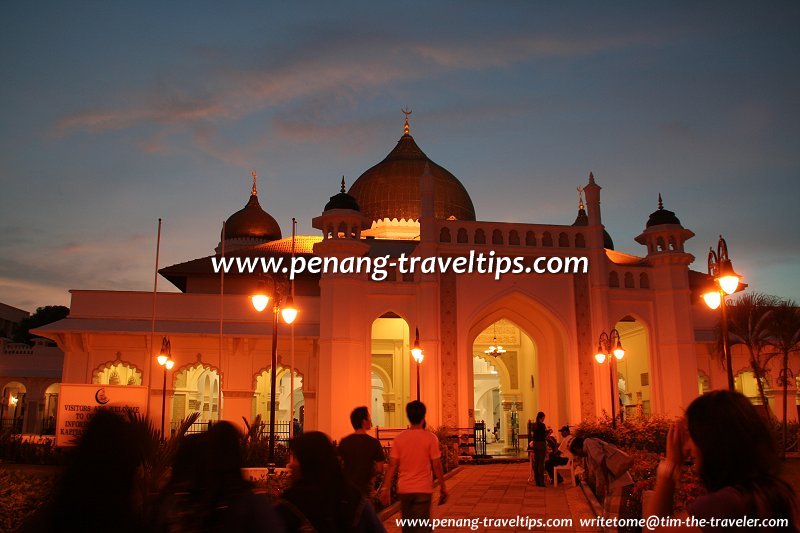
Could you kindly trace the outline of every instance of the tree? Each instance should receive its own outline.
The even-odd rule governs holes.
[[[67,317],[69,313],[69,307],[56,305],[52,306],[39,307],[32,315],[22,320],[18,326],[14,336],[15,342],[20,342],[30,344],[32,337],[30,330],[49,324]]]
[[[783,414],[783,457],[785,457],[788,432],[787,413],[787,395],[789,382],[794,379],[789,366],[789,357],[791,353],[800,351],[800,311],[794,301],[783,299],[776,304],[768,314],[766,326],[768,334],[768,342],[775,351],[774,356],[781,356],[781,367],[778,384],[782,386],[783,392],[782,410]]]
[[[769,419],[771,415],[764,387],[764,382],[766,378],[766,368],[770,359],[775,355],[768,353],[765,349],[768,344],[769,332],[767,327],[770,311],[777,305],[778,301],[776,297],[759,293],[747,293],[739,296],[729,304],[728,313],[728,327],[731,345],[740,344],[746,347],[749,355],[749,363],[755,377],[760,398],[763,404],[765,415]]]

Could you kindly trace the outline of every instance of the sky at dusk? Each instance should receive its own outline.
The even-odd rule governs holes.
[[[479,220],[569,224],[575,219],[578,187],[592,170],[602,189],[603,220],[618,250],[644,256],[646,248],[634,242],[662,193],[665,203],[696,236],[686,246],[697,258],[692,267],[705,272],[707,250],[724,233],[736,268],[753,290],[800,299],[800,238],[798,230],[800,187],[800,4],[796,2],[322,2],[8,2],[0,7],[0,301],[31,311],[40,305],[69,304],[69,289],[152,290],[157,218],[163,217],[161,267],[209,255],[217,244],[222,221],[246,204],[253,169],[258,170],[260,202],[290,236],[292,216],[298,218],[300,234],[319,234],[310,226],[345,174],[348,185],[391,150],[402,133],[404,105],[412,108],[411,133],[428,156],[458,177],[470,193]],[[159,288],[175,290],[162,278]]]

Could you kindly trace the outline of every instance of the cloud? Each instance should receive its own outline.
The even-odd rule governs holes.
[[[224,54],[202,53],[203,66],[200,81],[177,73],[173,77],[131,98],[135,103],[115,109],[94,109],[69,115],[56,122],[52,131],[59,136],[80,131],[95,133],[126,129],[142,125],[154,127],[156,131],[138,145],[149,153],[169,151],[169,140],[187,131],[194,147],[219,159],[235,163],[243,158],[231,147],[220,149],[221,135],[216,127],[259,113],[266,113],[265,121],[290,140],[304,139],[310,134],[304,120],[286,119],[289,110],[307,117],[313,112],[317,123],[321,115],[329,118],[335,113],[319,103],[334,101],[343,106],[356,106],[364,96],[376,96],[387,88],[424,79],[435,79],[453,72],[498,68],[545,58],[567,59],[588,56],[627,46],[651,45],[665,40],[665,33],[640,31],[602,36],[509,35],[500,37],[486,34],[480,38],[444,38],[424,44],[415,40],[382,36],[354,36],[350,34],[320,35],[274,57],[251,59],[250,64],[232,67],[223,60]],[[328,131],[339,126],[326,125]]]

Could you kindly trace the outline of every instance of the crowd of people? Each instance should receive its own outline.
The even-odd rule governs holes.
[[[99,411],[89,423],[52,499],[26,522],[22,531],[151,531],[160,533],[236,531],[305,532],[385,532],[372,502],[390,503],[394,477],[402,518],[430,518],[437,481],[440,505],[448,496],[443,472],[437,435],[425,429],[426,406],[415,400],[405,406],[409,427],[394,438],[388,459],[380,442],[369,434],[372,424],[368,407],[356,407],[349,417],[354,430],[337,445],[324,433],[310,430],[289,441],[291,482],[276,499],[255,492],[242,473],[243,461],[240,430],[228,422],[215,423],[206,433],[182,437],[171,461],[168,478],[163,480],[154,499],[135,490],[148,451],[141,448],[137,425],[108,411]],[[689,514],[701,518],[789,518],[785,531],[799,531],[797,498],[793,488],[778,477],[779,458],[771,429],[747,398],[736,392],[714,391],[698,397],[668,432],[666,457],[657,468],[654,496],[643,511],[645,516],[670,516],[682,470],[692,463],[708,492],[688,507]],[[634,460],[621,449],[598,438],[572,435],[568,424],[558,429],[562,439],[558,442],[544,423],[546,416],[541,412],[528,423],[530,466],[529,482],[545,487],[545,472],[552,481],[567,471],[580,474],[593,485],[605,518],[618,517],[634,483],[629,471]],[[383,483],[376,489],[376,475],[385,472]],[[404,526],[404,532],[429,530]],[[566,465],[573,467],[564,471],[556,468]]]
[[[368,407],[357,407],[349,417],[354,430],[336,446],[326,434],[316,431],[300,433],[289,442],[291,482],[276,499],[255,492],[253,485],[243,477],[242,434],[233,424],[223,421],[213,424],[206,433],[181,436],[171,461],[168,478],[164,479],[155,498],[139,490],[144,463],[159,460],[159,452],[143,449],[142,426],[109,411],[101,410],[93,416],[80,440],[49,504],[41,508],[24,524],[22,531],[33,532],[62,530],[91,532],[100,531],[176,533],[181,532],[263,532],[376,533],[385,531],[373,505],[377,498],[385,504],[389,504],[392,482],[384,482],[376,492],[375,479],[384,469],[387,460],[380,442],[368,433],[372,426]],[[426,406],[418,400],[406,405],[409,427],[394,439],[384,479],[392,480],[397,476],[397,493],[403,518],[430,518],[435,477],[439,484],[441,504],[447,497],[437,436],[425,428]]]

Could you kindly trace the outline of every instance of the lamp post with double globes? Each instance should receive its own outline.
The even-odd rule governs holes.
[[[252,304],[256,311],[261,312],[266,309],[271,298],[273,303],[272,338],[270,384],[270,421],[269,430],[270,434],[269,445],[268,467],[271,473],[275,468],[275,422],[276,406],[275,399],[276,395],[277,351],[278,315],[280,314],[286,324],[291,324],[296,319],[298,311],[294,304],[287,281],[283,280],[278,281],[272,275],[260,278],[257,290],[251,297]],[[269,279],[272,284],[272,292],[268,293],[265,279]]]
[[[625,351],[623,348],[618,330],[614,327],[608,335],[604,330],[601,334],[598,341],[598,346],[595,358],[598,364],[602,364],[608,359],[609,365],[610,379],[611,399],[612,427],[616,429],[616,410],[617,398],[615,391],[616,362],[624,357]]]
[[[734,390],[734,381],[728,332],[728,321],[725,297],[736,292],[740,284],[741,276],[734,271],[728,255],[728,250],[726,242],[720,234],[716,253],[713,249],[709,249],[708,260],[708,274],[714,280],[703,295],[704,301],[709,308],[714,309],[721,308],[721,330],[724,356],[726,364],[729,390]]]
[[[174,365],[174,362],[171,357],[171,343],[167,337],[162,337],[162,346],[158,356],[156,358],[159,365],[163,367],[162,403],[161,418],[161,441],[165,441],[165,413],[166,393],[167,371],[172,369]]]
[[[417,326],[415,337],[415,341],[411,349],[412,356],[416,363],[416,383],[417,401],[420,401],[420,368],[421,364],[424,359],[424,355],[423,351],[420,346],[419,335],[419,330]]]

